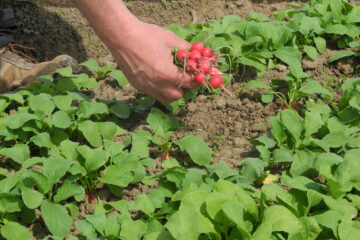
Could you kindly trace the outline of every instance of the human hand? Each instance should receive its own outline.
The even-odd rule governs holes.
[[[172,50],[175,48],[190,48],[191,44],[187,42],[168,30],[163,29],[155,25],[149,24],[143,22],[139,22],[127,36],[126,42],[122,41],[117,48],[112,47],[111,50],[121,69],[132,85],[137,89],[153,97],[162,102],[167,103],[175,101],[183,96],[183,88],[192,88],[200,86],[193,79],[192,75],[178,68],[173,62]]]

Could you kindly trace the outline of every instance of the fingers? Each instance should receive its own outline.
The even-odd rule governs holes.
[[[170,87],[165,87],[160,90],[160,91],[153,94],[152,97],[163,103],[170,103],[175,101],[183,97],[183,90],[179,88],[168,86]]]

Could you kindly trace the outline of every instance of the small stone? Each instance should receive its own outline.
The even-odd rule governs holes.
[[[216,101],[216,105],[218,108],[222,108],[226,105],[226,101],[222,98],[218,98]]]
[[[285,65],[279,64],[277,66],[277,70],[281,72],[283,72],[287,70],[287,67]]]
[[[233,148],[233,155],[237,157],[240,156],[243,151],[241,148]]]
[[[241,136],[243,131],[243,123],[241,122],[236,122],[234,128],[235,136]]]
[[[199,95],[197,98],[198,101],[204,101],[208,98],[204,95]]]
[[[246,99],[243,99],[242,103],[243,101],[243,105],[245,105],[250,102],[248,98],[244,98]]]
[[[242,147],[249,144],[249,141],[248,140],[244,138],[236,137],[234,141],[235,145],[239,147]]]
[[[195,112],[197,108],[196,104],[192,102],[191,101],[188,105],[188,111],[191,112]]]

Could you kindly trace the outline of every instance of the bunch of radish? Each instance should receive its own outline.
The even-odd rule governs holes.
[[[205,86],[210,85],[213,89],[220,88],[222,89],[230,95],[232,95],[230,91],[227,90],[223,84],[224,82],[222,75],[222,73],[217,66],[218,55],[213,54],[213,50],[209,48],[205,47],[203,42],[196,42],[191,46],[190,50],[184,49],[177,50],[176,57],[177,62],[181,64],[186,72],[194,74],[194,81],[195,81]]]

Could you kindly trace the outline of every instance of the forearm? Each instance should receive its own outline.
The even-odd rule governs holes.
[[[140,22],[126,7],[121,0],[72,0],[78,8],[83,14],[97,34],[107,46],[110,50],[114,50],[118,48],[122,45],[125,45],[129,35],[133,33],[135,26]]]

